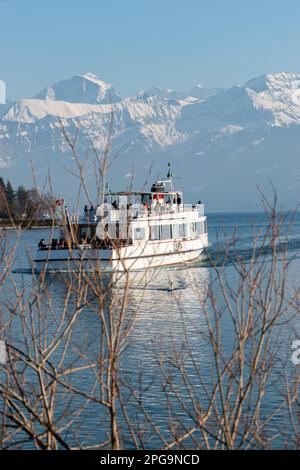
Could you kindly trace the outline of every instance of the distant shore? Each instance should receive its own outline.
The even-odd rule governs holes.
[[[57,228],[58,226],[57,224],[53,225],[52,221],[48,221],[44,223],[39,222],[30,224],[29,221],[16,221],[15,223],[16,227],[20,228],[33,229]],[[0,221],[0,231],[7,230],[15,230],[15,228],[13,224],[9,221],[2,221],[4,220]]]

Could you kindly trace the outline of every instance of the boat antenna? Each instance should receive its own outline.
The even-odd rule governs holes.
[[[170,180],[171,190],[173,190],[173,180],[172,182],[174,175],[174,174],[171,168],[171,162],[168,162],[168,169],[167,178]]]

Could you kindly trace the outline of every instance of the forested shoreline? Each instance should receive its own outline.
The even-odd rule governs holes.
[[[23,225],[37,225],[44,226],[51,225],[53,220],[53,210],[56,204],[55,199],[49,194],[44,194],[35,187],[28,189],[21,185],[15,188],[9,179],[6,182],[0,175],[0,226],[12,226],[17,223]]]

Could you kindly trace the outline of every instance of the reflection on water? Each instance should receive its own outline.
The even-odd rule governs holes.
[[[201,305],[205,300],[210,278],[210,273],[208,268],[198,268],[186,267],[188,268],[166,269],[159,269],[154,273],[150,273],[149,278],[144,282],[142,274],[134,275],[134,281],[130,283],[129,294],[129,311],[136,311],[136,324],[132,336],[133,342],[148,344],[152,341],[167,341],[168,337],[176,338],[177,341],[183,341],[182,335],[185,329],[188,334],[201,326],[201,322],[203,322],[203,315],[201,315]]]

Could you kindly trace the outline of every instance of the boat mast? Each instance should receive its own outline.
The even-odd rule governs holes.
[[[168,162],[168,170],[167,177],[170,181],[171,192],[172,190],[173,192],[173,180],[174,174],[171,168],[171,162]]]

